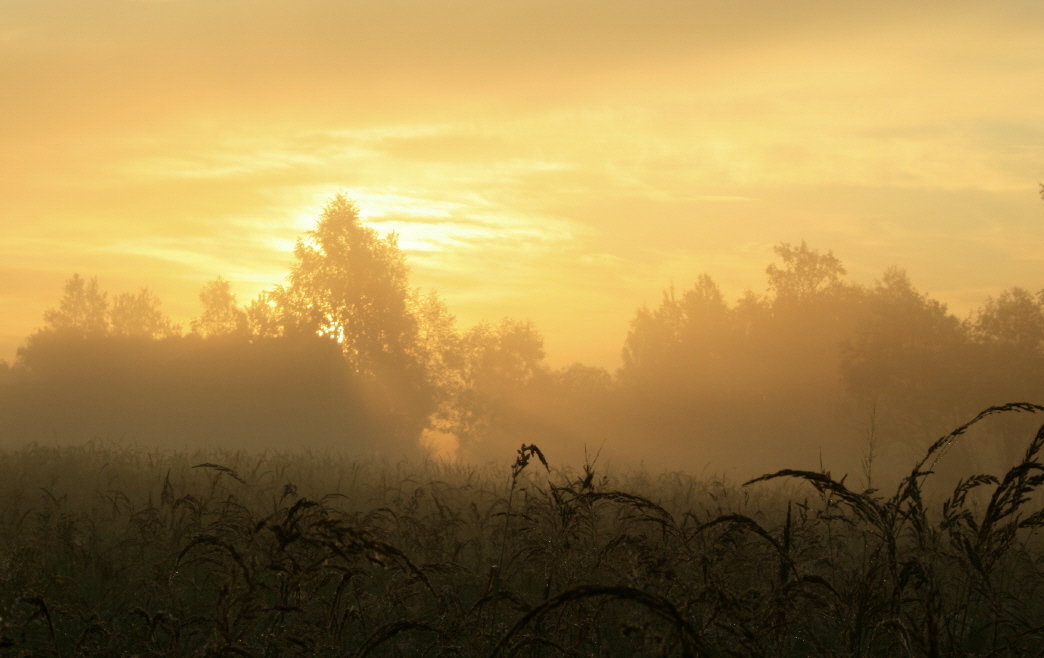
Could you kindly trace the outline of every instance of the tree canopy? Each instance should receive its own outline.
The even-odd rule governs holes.
[[[147,288],[110,295],[93,279],[74,274],[65,284],[57,307],[46,311],[42,328],[30,336],[13,366],[0,369],[0,430],[43,438],[57,428],[146,434],[162,426],[196,436],[241,433],[259,443],[309,435],[392,451],[415,446],[423,429],[453,437],[471,457],[496,458],[542,436],[563,446],[612,444],[618,455],[643,458],[642,445],[718,463],[740,442],[757,442],[746,466],[770,468],[785,456],[791,465],[815,468],[825,450],[850,454],[862,435],[851,428],[872,414],[881,435],[895,441],[922,440],[992,403],[1044,396],[1044,293],[1016,287],[999,293],[963,321],[914,285],[903,270],[891,267],[870,287],[848,283],[844,266],[832,252],[782,242],[774,248],[777,261],[765,267],[765,290],[730,302],[710,274],[700,274],[689,288],[663,290],[658,306],[637,308],[622,347],[622,365],[616,373],[579,364],[555,370],[546,363],[543,337],[530,321],[507,318],[462,329],[439,294],[411,289],[407,262],[394,234],[382,236],[363,222],[354,203],[338,194],[296,244],[286,281],[240,306],[229,281],[221,277],[204,284],[187,337],[163,314],[158,296]],[[124,404],[136,410],[120,420]]]
[[[231,290],[231,283],[220,276],[216,279],[206,284],[200,293],[199,298],[203,309],[201,315],[190,323],[193,332],[204,337],[243,334],[247,331],[247,313],[238,307],[235,294]]]
[[[159,298],[147,288],[143,288],[137,293],[120,293],[114,297],[110,313],[110,330],[113,335],[144,338],[161,338],[177,334],[178,330],[171,321],[160,309],[161,303]]]
[[[841,286],[846,271],[841,262],[830,250],[823,254],[811,249],[803,240],[798,247],[783,242],[772,249],[782,261],[782,266],[773,263],[767,266],[768,287],[774,294],[777,302],[792,303],[808,302],[823,294],[835,291]]]
[[[316,227],[297,242],[289,276],[289,283],[282,297],[292,329],[318,333],[332,338],[340,345],[351,368],[359,373],[375,376],[383,370],[416,368],[417,321],[410,307],[409,271],[394,233],[382,238],[375,230],[362,224],[356,206],[343,195],[336,195],[324,209]]]
[[[109,329],[109,315],[107,294],[100,291],[96,276],[86,281],[77,272],[66,282],[63,295],[57,308],[46,311],[44,315],[45,325],[42,331],[46,332],[51,331],[83,337],[106,335]]]

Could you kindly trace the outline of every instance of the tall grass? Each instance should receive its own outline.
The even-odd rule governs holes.
[[[523,445],[509,471],[424,463],[357,461],[335,454],[162,453],[99,445],[63,449],[35,446],[0,454],[0,656],[456,656],[631,655],[850,656],[1039,655],[1044,624],[1041,488],[1044,427],[1028,440],[1024,458],[1005,474],[970,473],[937,502],[925,493],[935,463],[971,426],[994,414],[1044,411],[1037,405],[1011,404],[989,409],[931,446],[891,494],[853,490],[824,472],[782,470],[739,486],[677,474],[605,473],[592,461],[575,471],[553,469],[540,447]]]

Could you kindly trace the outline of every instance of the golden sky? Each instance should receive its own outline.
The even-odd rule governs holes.
[[[379,232],[398,231],[417,286],[437,288],[464,325],[507,316],[533,319],[545,335],[551,362],[616,366],[629,321],[638,305],[657,303],[664,286],[690,287],[700,273],[709,272],[732,300],[749,287],[760,293],[774,243],[803,241],[841,257],[854,281],[870,284],[891,264],[907,268],[915,285],[963,314],[1006,287],[1044,288],[1044,207],[1036,190],[1044,175],[1044,2],[909,2],[631,0],[0,0],[0,358],[10,359],[73,272],[96,277],[110,294],[150,286],[174,319],[188,325],[204,282],[223,274],[244,302],[285,276],[294,239],[312,226],[326,199],[345,191]]]

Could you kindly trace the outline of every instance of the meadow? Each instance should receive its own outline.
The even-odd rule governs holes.
[[[336,453],[165,452],[94,443],[79,447],[30,446],[0,453],[0,656],[870,656],[1039,655],[1044,642],[1044,516],[1038,491],[1044,480],[1044,428],[1026,438],[1023,460],[1004,474],[969,473],[943,495],[927,495],[935,462],[973,426],[990,415],[1044,411],[1035,404],[1010,404],[989,408],[930,447],[892,491],[859,491],[823,472],[784,470],[744,483],[672,473],[604,471],[596,458],[570,469],[551,468],[555,456],[532,444],[522,445],[509,468],[356,459]]]

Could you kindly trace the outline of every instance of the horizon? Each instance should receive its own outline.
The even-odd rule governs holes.
[[[558,369],[574,364],[581,364],[605,369],[612,375],[622,364],[621,356],[624,348],[624,339],[631,328],[634,319],[641,309],[655,308],[669,290],[680,292],[687,290],[694,281],[683,284],[671,280],[667,286],[656,291],[656,295],[630,311],[628,318],[622,327],[620,343],[613,355],[609,357],[609,351],[605,350],[606,362],[586,361],[555,353],[547,348],[547,337],[539,324],[534,324],[535,328],[545,339],[546,360],[549,368]],[[977,305],[973,300],[967,299],[968,306],[959,310],[950,305],[946,300],[938,298],[930,292],[917,288],[919,292],[942,304],[948,313],[961,321],[974,320],[974,314],[983,308],[984,303],[996,297],[994,293],[987,294]],[[480,318],[471,324],[463,324],[458,321],[457,329],[462,332],[480,323],[495,324],[502,319],[520,320],[533,322],[531,318],[506,315],[499,317],[488,317]],[[200,307],[195,314],[182,317],[169,316],[178,334],[191,334],[190,321],[199,317]],[[154,293],[154,289],[146,283],[126,290],[115,290],[106,288],[105,282],[99,279],[100,290],[108,296],[110,300],[116,295],[122,293],[136,293],[142,289],[147,289]],[[725,293],[725,302],[730,308],[735,306],[745,292],[753,292],[760,297],[768,294],[764,283],[760,289],[748,288],[731,296]],[[865,282],[853,281],[850,276],[844,276],[846,283],[858,287],[871,288],[881,280],[879,276],[870,281]],[[45,324],[42,312],[39,324],[31,333],[23,337],[17,347],[21,348],[32,333],[38,332]],[[996,292],[1001,292],[1017,287],[1033,293],[1038,291],[1032,284],[1024,285],[1017,284]],[[14,364],[17,360],[17,352],[13,350],[8,357],[0,356],[0,362]],[[256,295],[248,297],[236,295],[239,306],[245,308]],[[46,306],[47,311],[58,307],[61,295],[60,289],[50,304]],[[76,272],[69,276],[79,275],[86,280],[98,277],[90,273]],[[220,274],[217,276],[229,281],[233,293],[237,292],[237,283]],[[818,249],[813,244],[808,247],[822,254],[833,253],[829,248]],[[767,261],[760,271],[762,278],[767,278],[764,269],[769,265]],[[258,288],[258,292],[270,290],[272,286]],[[166,307],[161,303],[165,301],[160,296],[161,308],[166,314]],[[289,280],[285,277],[278,284],[284,284]],[[895,265],[900,271],[907,271],[900,265]],[[430,288],[442,297],[442,291]],[[716,282],[713,273],[706,273]],[[416,287],[422,294],[428,291]],[[456,316],[451,306],[449,311]],[[842,258],[841,264],[847,267]],[[197,307],[200,304],[197,294]],[[770,262],[779,262],[777,258]]]

